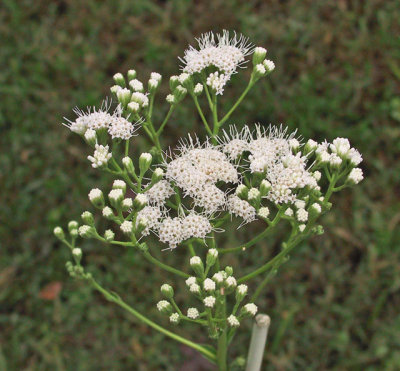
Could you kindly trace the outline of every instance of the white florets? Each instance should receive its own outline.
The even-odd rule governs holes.
[[[362,169],[358,168],[353,168],[355,169],[352,169],[348,176],[348,180],[350,183],[357,184],[363,180],[363,174]]]
[[[270,213],[269,208],[267,207],[261,207],[258,212],[258,215],[263,218],[267,219]]]
[[[230,277],[227,277],[225,281],[227,286],[230,287],[235,287],[237,285],[237,281],[236,280],[233,276],[228,276]]]
[[[187,317],[191,319],[197,319],[199,316],[199,311],[195,308],[191,307],[193,308],[188,308],[187,313]]]
[[[88,156],[89,161],[92,162],[92,167],[94,168],[98,168],[106,165],[112,156],[112,155],[109,151],[109,146],[107,145],[103,146],[103,145],[96,144],[95,146],[95,150],[93,156]]]
[[[297,220],[301,222],[306,222],[308,219],[308,212],[304,209],[298,209],[296,213]]]
[[[197,281],[196,282],[196,277],[192,276],[188,278],[188,280],[187,278],[185,282],[187,286],[190,286],[196,283]]]
[[[258,309],[258,307],[253,303],[249,303],[245,305],[243,306],[245,307],[243,307],[246,312],[253,316],[257,313]]]
[[[196,283],[195,283],[191,285],[190,284],[189,289],[191,293],[198,294],[200,291],[200,286]]]
[[[232,315],[230,315],[227,319],[228,322],[231,327],[236,327],[240,326],[240,323],[236,316]]]
[[[148,195],[148,199],[151,204],[160,204],[164,203],[164,201],[172,195],[174,194],[174,191],[167,180],[161,180],[155,184],[147,191],[146,192],[147,197]],[[162,173],[162,169],[157,169],[161,170]]]
[[[214,291],[216,286],[214,281],[209,278],[208,278],[204,280],[203,286],[205,291]]]
[[[131,221],[125,221],[120,225],[120,229],[123,230],[121,231],[128,234],[132,232],[133,228],[133,225]]]
[[[147,206],[138,212],[136,220],[136,226],[139,226],[138,225],[141,220],[145,220],[147,221],[146,226],[142,232],[142,235],[146,236],[149,235],[151,230],[153,231],[157,231],[160,225],[159,221],[162,217],[162,213],[159,207],[153,206]]]
[[[216,299],[216,298],[212,296],[205,297],[203,301],[205,306],[211,308],[215,305]]]
[[[143,84],[142,82],[137,79],[134,79],[129,82],[129,85],[133,91],[139,92],[143,92],[144,89]]]
[[[183,240],[181,219],[177,217],[173,218],[167,217],[161,223],[159,227],[159,238],[161,242],[168,243],[171,249],[176,248],[178,244],[180,244]]]
[[[264,60],[263,64],[266,70],[269,72],[273,71],[275,68],[275,63],[273,61],[269,60]]]
[[[228,197],[227,206],[229,213],[242,218],[245,222],[250,222],[254,220],[256,215],[256,209],[252,206],[246,201],[245,200],[241,200],[238,196],[234,195],[232,195]]]
[[[90,201],[94,201],[97,200],[101,198],[103,194],[101,190],[97,188],[95,188],[91,190],[88,195]]]
[[[178,313],[174,313],[172,314],[171,314],[169,318],[170,322],[175,324],[179,322],[179,318],[180,318]]]
[[[237,292],[241,295],[246,295],[248,290],[248,286],[244,284],[242,284],[237,287]]]
[[[157,303],[157,309],[160,311],[162,311],[166,309],[170,306],[170,303],[169,302],[165,300],[162,300]]]

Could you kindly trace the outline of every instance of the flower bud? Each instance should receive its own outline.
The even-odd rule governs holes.
[[[81,219],[82,217],[83,222],[91,226],[95,225],[94,224],[94,218],[92,213],[88,211],[86,211],[81,214]]]
[[[79,227],[79,223],[76,221],[73,220],[69,222],[68,225],[68,230],[70,231],[78,228]]]
[[[135,174],[135,169],[132,161],[130,157],[127,156],[122,159],[122,162],[125,168],[128,172],[128,173],[132,175]]]
[[[179,314],[175,312],[176,313],[172,313],[169,318],[170,322],[174,324],[178,324],[180,322],[180,318]]]
[[[108,196],[110,203],[115,209],[119,210],[121,206],[121,203],[124,197],[124,193],[122,189],[113,189],[109,192]]]
[[[147,204],[148,202],[148,198],[146,194],[137,194],[133,202],[133,206],[135,209],[135,210],[139,211],[144,208]]]
[[[299,149],[300,145],[299,141],[295,138],[293,138],[289,140],[289,145],[291,149],[295,152]]]
[[[163,169],[159,168],[156,168],[153,173],[152,175],[151,182],[154,184],[161,180],[163,178],[164,174],[164,173]]]
[[[84,137],[86,141],[91,147],[95,147],[97,140],[96,131],[92,129],[87,129],[84,135]]]
[[[218,253],[217,249],[213,248],[208,250],[206,258],[206,265],[210,267],[213,266],[216,262],[218,255]]]
[[[305,145],[304,148],[304,154],[307,154],[317,149],[318,145],[318,143],[311,139],[309,139]]]
[[[149,79],[148,84],[148,89],[151,94],[154,94],[158,88],[160,84],[160,81],[153,79]]]
[[[199,316],[199,312],[197,308],[191,307],[192,308],[188,308],[187,313],[187,317],[191,319],[197,319]]]
[[[139,112],[140,111],[140,107],[139,103],[135,102],[130,102],[129,104],[128,102],[127,108],[129,112],[135,114]]]
[[[126,85],[124,77],[121,73],[116,73],[113,77],[115,83],[119,86],[124,88]]]
[[[129,87],[134,91],[138,92],[142,92],[144,91],[144,87],[142,82],[136,79],[133,79],[129,81]]]
[[[167,284],[163,284],[161,287],[161,291],[164,296],[168,299],[172,299],[174,296],[174,291],[171,285]]]
[[[206,278],[203,283],[204,290],[210,292],[215,290],[216,286],[215,282],[211,279],[210,278]]]
[[[225,284],[228,289],[233,289],[237,286],[237,282],[235,278],[232,276],[228,276],[225,281]]]
[[[124,194],[126,191],[126,185],[125,181],[121,180],[116,180],[113,182],[112,189],[121,189],[123,192]]]
[[[168,301],[164,300],[162,300],[157,303],[157,308],[161,313],[166,314],[171,314],[172,310],[172,306],[171,305]]]
[[[171,104],[172,106],[175,102],[175,98],[174,95],[170,94],[168,94],[166,98],[167,103]]]
[[[322,209],[321,208],[320,204],[316,203],[313,203],[308,210],[311,217],[316,217],[321,214]]]
[[[265,48],[261,47],[256,47],[254,50],[252,62],[254,66],[255,66],[263,62],[267,53],[267,51]]]
[[[126,234],[128,234],[132,233],[133,227],[133,223],[130,221],[125,220],[120,226],[121,231]]]
[[[190,75],[186,73],[181,73],[178,78],[181,85],[189,91],[193,91],[194,87],[193,86],[193,81]]]
[[[357,184],[363,180],[363,173],[361,168],[353,168],[349,174],[347,179],[346,182],[347,183],[351,185],[353,185]]]
[[[267,71],[263,64],[257,64],[254,68],[253,73],[255,78],[258,79],[265,76],[267,73]]]
[[[243,200],[247,200],[249,190],[247,186],[243,184],[240,184],[236,189],[235,193],[236,193],[237,196]]]
[[[178,85],[176,89],[173,92],[174,99],[174,103],[178,103],[183,100],[187,93],[187,89],[180,85]]]
[[[114,240],[115,234],[112,230],[108,229],[109,230],[106,230],[104,234],[104,239],[105,237],[106,241],[110,242]]]
[[[122,202],[122,210],[125,211],[129,211],[133,206],[133,202],[132,198],[125,198]]]
[[[227,275],[227,276],[231,276],[233,273],[233,268],[231,266],[227,266],[225,267],[225,271]]]
[[[110,90],[113,94],[117,95],[117,93],[121,88],[121,86],[117,85],[113,85],[110,89]]]
[[[69,232],[71,237],[74,238],[78,237],[78,229],[71,229]]]
[[[130,81],[136,78],[137,74],[137,72],[133,69],[132,69],[128,71],[127,74],[128,80]]]
[[[255,316],[258,310],[258,307],[253,303],[248,303],[242,307],[241,313],[246,316]]]
[[[78,263],[79,263],[82,257],[82,250],[79,248],[73,248],[72,251],[72,253],[77,264]]]
[[[120,102],[125,108],[130,101],[132,95],[130,90],[126,88],[121,88],[117,93],[117,97],[119,102]]]
[[[202,277],[204,273],[204,266],[202,261],[200,257],[196,256],[193,256],[190,260],[190,265],[195,273],[199,276]]]
[[[248,286],[244,284],[240,284],[242,285],[237,286],[236,291],[236,301],[240,302],[241,301],[242,301],[247,294],[248,290]]]
[[[79,234],[82,238],[90,238],[94,237],[96,233],[94,228],[92,226],[86,225],[81,225],[78,230]]]
[[[258,212],[258,215],[262,218],[264,219],[268,219],[268,217],[270,213],[269,208],[267,207],[261,207]]]
[[[174,75],[175,76],[171,76],[169,82],[171,91],[174,91],[177,87],[179,84],[179,77]]]
[[[103,193],[100,189],[96,188],[95,188],[91,190],[88,195],[90,201],[93,205],[94,206],[99,209],[104,207],[104,200]]]
[[[107,219],[110,220],[114,220],[115,218],[115,216],[113,211],[109,206],[105,206],[107,207],[104,207],[102,211],[102,215]]]
[[[149,168],[152,162],[152,155],[149,153],[142,153],[139,158],[139,164],[140,174],[142,175],[146,173],[146,172]]]
[[[261,182],[260,187],[260,191],[261,197],[262,197],[266,196],[269,192],[271,188],[271,183],[267,180],[265,179]]]
[[[142,216],[138,218],[136,225],[136,232],[139,236],[147,227],[149,222],[148,223],[148,219],[144,216]]]
[[[54,228],[53,232],[56,237],[60,240],[65,240],[65,235],[63,229],[60,227],[58,226]]]
[[[201,83],[197,83],[194,88],[193,92],[195,96],[200,96],[203,91],[203,85]]]
[[[267,74],[272,72],[275,68],[275,65],[273,61],[269,60],[267,60],[267,59],[263,61],[263,67],[264,65],[266,72],[267,70]]]
[[[240,325],[240,323],[236,316],[232,315],[230,315],[227,319],[227,321],[229,325],[230,326],[236,328],[234,327],[239,327]]]
[[[248,200],[255,204],[257,204],[260,200],[261,197],[260,192],[257,188],[251,188],[248,193]]]

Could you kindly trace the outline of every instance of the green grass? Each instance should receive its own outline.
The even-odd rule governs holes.
[[[397,370],[400,363],[400,262],[400,49],[399,30],[400,5],[394,0],[318,2],[314,1],[216,1],[211,2],[169,1],[111,1],[96,2],[4,0],[0,12],[0,188],[0,370],[89,370],[110,369],[161,370],[194,369],[202,361],[196,355],[143,326],[87,288],[69,278],[64,267],[69,252],[54,239],[51,232],[53,227],[77,216],[90,205],[85,196],[92,187],[108,184],[109,179],[99,180],[99,173],[89,168],[85,145],[60,124],[63,116],[71,116],[71,107],[98,104],[107,93],[113,73],[135,68],[143,79],[154,70],[166,76],[179,72],[177,58],[196,35],[208,30],[235,29],[248,35],[256,44],[265,46],[278,67],[267,82],[255,88],[233,118],[234,123],[284,123],[304,136],[331,140],[338,136],[348,137],[364,156],[363,169],[367,179],[354,191],[345,192],[335,199],[333,211],[324,218],[325,234],[298,248],[258,302],[273,319],[264,368],[270,370]],[[105,286],[119,291],[128,301],[160,322],[154,304],[159,298],[159,284],[169,279],[145,264],[133,252],[88,244],[84,246],[87,255],[86,264]],[[176,137],[201,126],[189,103],[174,115],[168,130],[167,144],[174,144]],[[274,254],[277,246],[265,240],[264,245],[247,254],[238,264],[245,265]],[[38,294],[51,282],[61,282],[62,289],[57,300],[44,300]],[[238,76],[224,97],[228,102],[244,87],[244,77]],[[249,335],[244,328],[234,354],[246,355]],[[172,264],[183,256],[179,252],[165,257]],[[191,327],[182,327],[181,333],[191,337]],[[138,138],[137,149],[144,148],[145,140]],[[205,341],[205,334],[196,334],[192,338]],[[162,95],[168,90],[165,80]]]

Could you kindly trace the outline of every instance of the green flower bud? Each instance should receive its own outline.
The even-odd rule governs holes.
[[[84,135],[84,137],[86,141],[91,147],[95,147],[95,146],[97,143],[97,138],[96,131],[92,129],[87,129]]]
[[[127,106],[131,99],[131,97],[132,95],[130,90],[126,88],[121,88],[121,89],[117,91],[117,97],[119,102],[125,107]]]
[[[197,83],[195,87],[194,88],[193,92],[195,96],[200,96],[203,91],[203,85],[201,83]]]
[[[269,192],[271,188],[271,183],[267,180],[265,179],[261,182],[260,187],[260,191],[261,197],[262,197],[266,196]]]
[[[227,276],[231,276],[233,273],[233,268],[231,266],[227,266],[225,269],[225,271],[227,275]]]
[[[133,206],[137,212],[143,209],[148,203],[148,198],[146,194],[137,194],[133,202]]]
[[[127,74],[128,80],[130,81],[136,78],[137,74],[137,72],[133,69],[132,69],[128,71]]]
[[[253,66],[255,66],[263,62],[267,53],[267,51],[265,48],[261,47],[256,47],[254,50],[252,62],[253,64]]]
[[[174,75],[175,76],[171,76],[169,82],[170,87],[171,91],[174,91],[176,89],[179,84],[179,77]]]
[[[130,102],[129,104],[128,102],[127,108],[129,112],[135,114],[139,112],[140,111],[140,107],[139,103],[135,102]]]
[[[126,85],[124,77],[121,73],[116,73],[113,77],[115,83],[121,87],[123,87],[123,89]]]
[[[187,93],[187,89],[180,85],[176,87],[176,88],[173,92],[174,100],[176,101],[173,103],[178,103],[183,100]]]
[[[97,188],[95,188],[90,191],[88,196],[91,203],[97,208],[103,208],[104,206],[104,199],[103,194],[101,190]]]
[[[122,159],[122,162],[125,168],[128,172],[128,173],[132,175],[135,174],[135,169],[132,161],[130,157],[127,156]]]
[[[236,291],[236,301],[241,302],[247,294],[248,290],[248,286],[244,284],[240,284],[242,285],[237,286]]]
[[[166,300],[162,300],[157,303],[157,308],[161,313],[166,314],[171,314],[172,312],[172,308],[171,304],[167,301]]]
[[[63,229],[60,227],[58,226],[54,228],[53,232],[56,237],[60,240],[65,240],[65,235]]]
[[[68,225],[68,230],[70,231],[78,228],[79,226],[78,222],[73,220],[69,222]]]
[[[137,220],[136,233],[139,235],[145,230],[148,225],[148,219],[146,217],[142,216]]]
[[[124,191],[121,189],[113,189],[109,192],[108,196],[110,203],[114,208],[118,210],[121,208],[121,204],[124,197]]]
[[[208,250],[206,258],[206,265],[210,267],[214,265],[216,262],[218,255],[218,251],[214,248]]]
[[[82,255],[82,250],[79,248],[73,248],[72,251],[73,256],[77,264],[81,261]]]
[[[161,287],[161,291],[164,296],[168,299],[172,299],[174,296],[174,291],[171,285],[167,284],[163,284]]]
[[[104,234],[104,239],[105,237],[106,241],[110,242],[114,240],[115,234],[112,230],[108,229],[109,230],[106,230]]]
[[[249,190],[247,186],[243,184],[240,184],[236,189],[235,193],[236,193],[237,196],[243,200],[247,200]]]
[[[74,238],[78,237],[78,229],[71,229],[69,232],[71,237]]]
[[[200,257],[196,256],[193,256],[190,260],[190,265],[193,270],[196,274],[197,276],[202,277],[204,274],[204,266],[202,261]]]
[[[91,238],[95,236],[96,235],[96,231],[95,230],[92,226],[87,225],[83,225],[78,228],[79,235],[83,238]]]
[[[256,80],[260,79],[262,77],[266,76],[267,72],[267,71],[263,64],[256,64],[258,65],[254,66],[253,75]]]
[[[149,168],[152,162],[152,155],[149,153],[142,153],[139,158],[139,164],[140,174],[142,175],[146,173],[146,172]]]
[[[92,213],[88,211],[86,211],[81,214],[81,219],[82,217],[83,222],[91,226],[95,225],[94,224],[94,218]]]
[[[164,171],[160,168],[156,168],[153,173],[152,175],[151,182],[154,184],[161,180],[162,179],[164,175]]]
[[[116,180],[113,182],[112,189],[121,189],[125,195],[126,189],[126,183],[122,180]]]

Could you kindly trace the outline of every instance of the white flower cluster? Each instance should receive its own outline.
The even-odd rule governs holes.
[[[174,217],[176,218],[167,217],[160,223],[158,233],[161,242],[168,243],[171,249],[175,248],[183,241],[193,237],[203,239],[212,231],[212,227],[208,218],[192,211],[187,215],[183,217]]]
[[[103,129],[108,131],[112,138],[127,140],[131,138],[140,125],[140,121],[133,123],[122,116],[122,109],[119,104],[112,114],[108,112],[110,108],[110,104],[106,99],[99,110],[94,107],[89,107],[87,111],[85,112],[76,108],[74,110],[75,114],[78,116],[75,121],[71,121],[66,118],[64,118],[67,122],[65,125],[72,131],[80,135],[85,135],[86,131],[91,130],[96,132]]]
[[[149,189],[146,193],[148,197],[150,203],[159,205],[160,204],[164,203],[164,201],[172,195],[174,194],[174,191],[168,181],[164,180],[160,180]]]
[[[228,31],[224,30],[222,34],[215,34],[211,32],[203,34],[197,39],[199,50],[191,46],[185,52],[183,58],[180,58],[183,64],[183,71],[191,75],[200,72],[209,67],[216,67],[219,71],[210,73],[207,78],[207,85],[218,94],[222,94],[224,87],[229,80],[232,74],[235,73],[238,67],[242,67],[246,62],[245,57],[253,52],[253,45],[242,35],[238,35],[235,33],[231,37]]]
[[[232,214],[238,217],[241,217],[246,223],[250,222],[254,220],[256,216],[256,209],[252,206],[246,201],[239,198],[239,197],[235,195],[231,195],[228,197],[227,204],[227,210]]]
[[[207,143],[202,147],[197,141],[195,142],[189,137],[188,143],[181,146],[179,155],[173,160],[166,165],[166,178],[174,183],[184,191],[184,195],[192,197],[195,205],[201,207],[206,213],[211,214],[223,208],[226,201],[225,193],[215,186],[217,182],[232,183],[237,183],[239,179],[238,173],[234,165],[231,164],[225,154],[218,150],[218,147],[213,147]]]
[[[95,168],[99,168],[106,165],[112,156],[112,155],[109,151],[109,146],[107,145],[103,146],[103,145],[96,144],[95,146],[95,150],[93,156],[88,156],[88,160],[92,163],[92,167]]]

